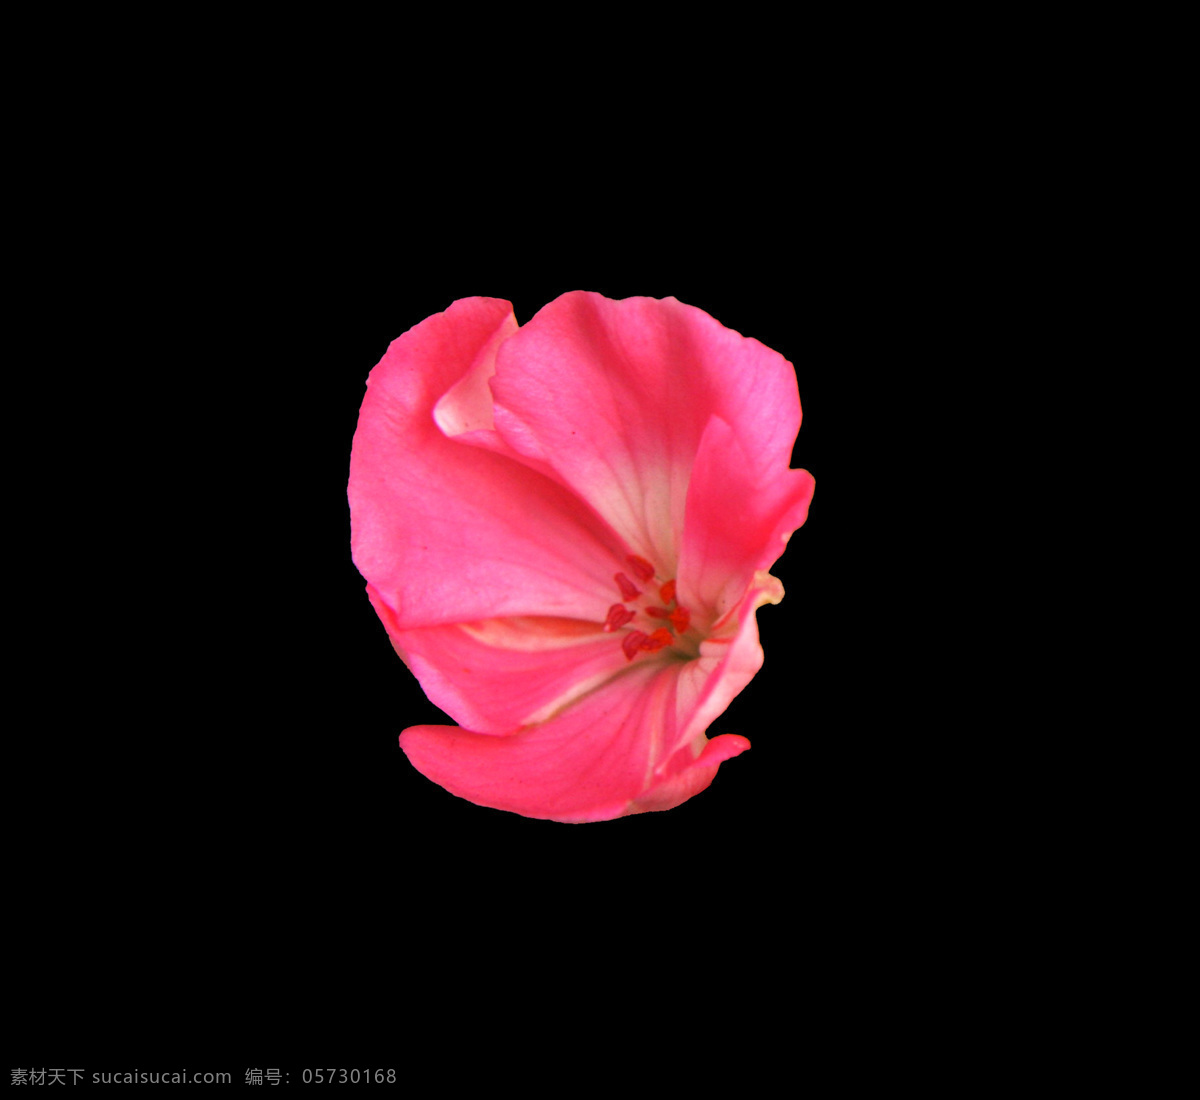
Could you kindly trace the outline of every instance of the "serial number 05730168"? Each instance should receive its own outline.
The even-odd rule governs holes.
[[[368,1083],[383,1084],[394,1084],[396,1080],[396,1069],[361,1069],[357,1068],[347,1069],[330,1068],[328,1069],[304,1069],[302,1073],[303,1084],[364,1084]]]

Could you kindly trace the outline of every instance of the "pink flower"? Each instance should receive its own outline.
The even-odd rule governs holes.
[[[814,486],[810,473],[787,468],[802,416],[794,372],[782,356],[672,298],[611,300],[577,291],[557,298],[520,329],[507,302],[481,297],[460,300],[399,337],[371,373],[353,445],[349,485],[354,559],[394,647],[433,701],[460,725],[409,727],[399,741],[415,768],[452,793],[482,805],[569,823],[674,807],[710,785],[720,763],[750,747],[747,739],[730,733],[707,740],[705,730],[762,666],[755,609],[783,598],[782,585],[767,572],[806,517]]]

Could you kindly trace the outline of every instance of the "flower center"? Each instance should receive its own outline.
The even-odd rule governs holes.
[[[609,609],[603,628],[606,632],[623,631],[621,646],[628,660],[632,661],[639,652],[655,653],[669,646],[680,645],[691,621],[690,611],[676,600],[676,582],[674,578],[661,582],[652,563],[636,555],[629,555],[625,560],[639,583],[648,586],[658,584],[658,594],[662,606],[650,603],[654,596],[645,596],[643,592],[625,572],[618,572],[613,576],[624,603],[614,603]],[[689,652],[696,647],[690,644],[684,652]],[[648,627],[649,631],[637,628],[638,625]]]

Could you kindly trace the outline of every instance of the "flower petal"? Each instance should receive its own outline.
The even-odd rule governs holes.
[[[725,734],[704,742],[699,756],[694,756],[686,749],[681,749],[675,757],[679,764],[668,771],[661,780],[644,792],[630,804],[625,813],[630,814],[671,809],[707,788],[711,783],[720,764],[748,749],[751,745],[746,738],[731,734]]]
[[[431,316],[394,342],[369,377],[352,451],[349,486],[354,561],[380,598],[393,612],[397,629],[514,615],[566,616],[602,622],[612,598],[613,564],[627,552],[581,500],[550,479],[507,457],[455,441],[442,428],[472,435],[487,430],[480,390],[491,368],[488,358],[516,326],[508,302],[474,297],[456,302],[444,313]]]
[[[687,663],[682,670],[677,694],[683,704],[677,726],[676,752],[685,744],[695,745],[709,727],[753,678],[763,665],[764,655],[759,638],[756,615],[758,608],[768,603],[778,604],[784,596],[783,584],[768,573],[760,571],[738,605],[716,624],[711,635],[700,645],[700,657]]]
[[[709,624],[721,618],[742,599],[755,573],[770,567],[780,557],[791,534],[805,522],[815,483],[808,471],[788,469],[760,470],[732,427],[720,417],[713,415],[701,439],[688,490],[686,517],[677,581],[680,602]]]
[[[500,347],[491,384],[496,403],[495,426],[511,447],[536,464],[546,464],[605,518],[635,553],[669,570],[677,563],[691,468],[710,416],[719,415],[742,441],[752,476],[760,479],[786,468],[801,418],[794,371],[781,355],[721,325],[706,313],[672,299],[631,298],[616,302],[590,292],[571,292],[550,303]]]
[[[401,733],[400,744],[417,770],[452,793],[475,803],[538,818],[570,822],[596,821],[677,805],[709,785],[719,762],[749,747],[744,738],[718,738],[705,753],[689,745],[665,754],[678,740],[676,715],[680,662],[647,662],[610,680],[549,721],[500,738],[451,726],[415,726]]]
[[[721,621],[695,661],[648,660],[610,677],[544,723],[512,731],[503,737],[453,726],[417,726],[403,731],[399,742],[415,767],[436,783],[474,803],[534,817],[573,822],[594,821],[676,806],[709,786],[719,763],[749,748],[748,739],[728,733],[709,740],[704,732],[749,682],[764,663],[755,614],[760,605],[780,602],[784,591],[776,578],[760,571],[740,604]]]
[[[628,666],[616,635],[604,632],[602,624],[544,617],[499,619],[398,630],[395,615],[370,585],[367,591],[390,636],[394,648],[418,679],[429,699],[461,725],[483,734],[510,734],[525,725],[544,721]]]

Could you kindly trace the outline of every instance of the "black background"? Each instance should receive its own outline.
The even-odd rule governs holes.
[[[10,708],[5,779],[8,1065],[174,1068],[401,1064],[405,1081],[553,1092],[674,1087],[689,1070],[715,1092],[730,1069],[740,1094],[875,1071],[890,1078],[906,1056],[924,1079],[979,1032],[977,1007],[1030,972],[1021,945],[1042,932],[1047,883],[1069,878],[1088,818],[1028,874],[1042,843],[1037,800],[1079,780],[1046,764],[1067,704],[1046,715],[1020,691],[1030,652],[1056,620],[1017,599],[1022,568],[1039,568],[1045,535],[1023,515],[1046,383],[1065,362],[1085,391],[1091,364],[1072,360],[1070,327],[1047,346],[1035,323],[1060,311],[1073,243],[1060,229],[1092,185],[1052,186],[1063,115],[1046,111],[1019,53],[979,66],[996,34],[849,14],[846,34],[827,34],[812,12],[796,34],[771,19],[672,20],[669,32],[623,14],[586,12],[583,33],[496,17],[534,48],[526,58],[492,34],[353,31],[348,51],[292,20],[162,30],[134,64],[88,33],[78,39],[92,69],[72,69],[63,32],[44,36],[45,72],[16,110],[34,141],[16,157],[26,198],[13,206],[16,323],[35,335],[7,370],[11,437]],[[701,795],[670,811],[577,827],[524,819],[457,800],[413,771],[395,742],[405,725],[440,719],[391,650],[350,559],[345,477],[365,377],[394,337],[459,297],[482,294],[511,299],[522,323],[560,292],[676,295],[794,362],[805,416],[793,460],[817,478],[811,515],[775,568],[788,596],[758,614],[767,663],[710,732],[741,732],[753,743]],[[1030,1008],[1058,1003],[1031,981],[985,1072],[1019,1049]],[[1106,245],[1085,219],[1086,257]],[[1032,86],[1029,115],[1004,118]],[[593,30],[603,55],[580,60]]]
[[[355,1019],[382,996],[405,1019],[474,1010],[517,992],[558,1005],[596,988],[621,1001],[665,985],[677,1001],[693,986],[732,982],[740,1020],[759,1019],[761,982],[819,981],[835,1000],[846,938],[871,925],[860,882],[885,860],[892,814],[923,812],[895,793],[896,768],[915,769],[911,740],[901,761],[891,724],[908,686],[892,672],[893,646],[921,644],[903,610],[914,595],[896,584],[897,547],[910,538],[891,497],[912,476],[887,426],[892,367],[878,352],[897,335],[897,309],[879,290],[881,262],[863,263],[864,231],[841,197],[802,196],[799,181],[781,178],[732,193],[719,181],[686,193],[630,188],[620,201],[558,181],[558,206],[533,199],[506,211],[460,186],[450,202],[406,201],[401,180],[388,213],[360,217],[346,197],[320,213],[266,190],[228,222],[202,220],[176,243],[195,264],[184,277],[174,266],[146,301],[144,361],[104,374],[106,420],[87,437],[95,465],[78,526],[100,583],[83,603],[67,595],[51,629],[59,670],[46,694],[59,716],[34,744],[27,772],[53,778],[15,790],[18,866],[35,966],[52,958],[56,975],[27,1021],[35,1033],[49,1020],[71,1037],[103,1018],[106,994],[170,1006],[153,1035],[190,1021],[179,1050],[253,1051],[315,1000],[326,1051],[344,1042],[339,1004]],[[394,654],[350,558],[346,483],[350,448],[367,375],[395,337],[456,299],[479,294],[509,299],[521,323],[561,292],[674,296],[783,354],[796,367],[804,417],[792,461],[817,479],[811,513],[774,569],[788,595],[758,612],[766,665],[709,732],[744,734],[753,748],[721,767],[711,788],[674,810],[582,826],[532,820],[458,800],[418,774],[396,745],[405,726],[444,720]],[[122,1036],[125,1050],[154,1049],[149,1032]]]

